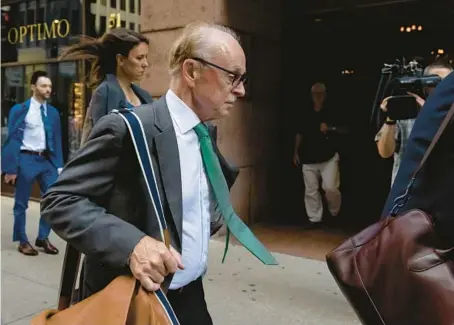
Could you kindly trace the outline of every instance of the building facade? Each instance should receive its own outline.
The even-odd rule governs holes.
[[[234,0],[27,0],[3,0],[2,5],[2,61],[1,66],[2,142],[7,131],[8,110],[13,104],[24,100],[30,95],[29,80],[34,70],[41,69],[48,71],[54,84],[53,104],[60,109],[64,133],[63,144],[66,161],[74,154],[79,146],[82,123],[91,93],[84,83],[87,67],[84,61],[57,61],[58,56],[64,47],[77,42],[79,35],[100,36],[109,28],[121,26],[140,31],[150,39],[149,68],[141,85],[156,98],[164,94],[168,87],[167,50],[185,25],[196,20],[221,24],[233,28],[239,35],[246,53],[249,79],[246,97],[238,102],[228,118],[219,121],[218,144],[226,158],[240,168],[239,177],[232,190],[232,200],[239,215],[250,224],[259,222],[298,223],[305,218],[301,172],[292,165],[295,130],[302,126],[301,112],[308,108],[309,89],[313,82],[324,81],[328,88],[328,96],[336,102],[337,110],[353,132],[342,140],[344,168],[341,172],[341,188],[345,198],[343,208],[348,210],[342,218],[365,219],[358,211],[369,210],[372,218],[378,216],[389,187],[390,164],[378,159],[374,142],[374,126],[369,125],[370,106],[373,100],[383,63],[394,62],[395,58],[421,56],[429,60],[454,51],[450,36],[454,31],[454,2],[446,0],[358,0],[340,1],[324,0],[296,1],[262,0],[256,1]],[[13,189],[4,185],[1,192],[11,194]],[[358,172],[364,165],[370,170],[367,175]],[[360,190],[373,184],[373,191]],[[39,198],[37,187],[33,197]]]
[[[266,167],[269,163],[267,148],[272,146],[276,139],[272,134],[273,126],[268,115],[273,114],[273,88],[279,87],[279,52],[278,48],[279,30],[274,28],[278,24],[279,2],[268,1],[267,7],[245,4],[241,1],[234,1],[230,4],[213,1],[200,0],[190,2],[182,1],[97,0],[23,0],[21,1],[2,1],[2,85],[2,142],[6,136],[9,109],[16,103],[24,101],[30,96],[30,79],[34,70],[47,70],[53,82],[52,104],[60,109],[62,123],[64,156],[67,161],[79,148],[82,124],[91,91],[85,87],[84,80],[87,70],[84,61],[58,61],[58,56],[65,47],[78,41],[78,35],[99,36],[109,28],[121,26],[140,31],[151,39],[150,54],[150,67],[141,85],[155,97],[163,95],[168,86],[169,78],[166,67],[166,52],[182,27],[188,23],[198,20],[220,23],[234,28],[239,32],[249,56],[260,53],[256,60],[257,66],[247,66],[250,71],[254,69],[254,78],[263,82],[253,82],[254,88],[248,89],[248,97],[241,101],[230,117],[219,124],[219,144],[224,154],[242,170],[233,192],[233,200],[239,213],[247,220],[260,206],[257,198],[266,191],[267,176]],[[273,62],[273,66],[265,72],[259,69],[260,62]],[[13,188],[4,185],[1,191],[5,194],[13,194]],[[40,194],[37,186],[33,192],[33,197],[39,200]],[[253,121],[258,112],[262,116],[258,124]],[[241,13],[230,18],[229,9]],[[258,20],[250,21],[249,16],[256,14]]]
[[[43,70],[48,73],[53,83],[53,92],[49,102],[60,110],[63,137],[62,142],[65,162],[71,158],[80,146],[81,131],[87,105],[92,91],[86,88],[85,83],[88,68],[83,60],[58,60],[59,56],[66,47],[78,42],[80,34],[97,38],[110,28],[122,26],[138,31],[140,27],[140,0],[103,1],[99,0],[30,0],[28,1],[2,1],[2,27],[1,35],[2,39],[1,68],[1,116],[2,144],[5,142],[8,129],[8,119],[9,111],[14,104],[23,102],[31,96],[30,85],[30,79],[34,71]],[[5,184],[2,188],[2,194],[12,194],[14,189]],[[39,189],[37,185],[33,189],[32,197],[37,200],[40,196]]]

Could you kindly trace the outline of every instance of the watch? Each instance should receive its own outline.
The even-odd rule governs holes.
[[[390,125],[395,125],[396,123],[397,122],[388,118],[386,118],[385,123],[385,124]]]

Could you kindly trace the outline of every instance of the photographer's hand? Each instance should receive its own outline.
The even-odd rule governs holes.
[[[416,101],[421,108],[425,103],[425,100],[416,94],[409,92],[407,92],[408,95],[413,96],[416,100]]]
[[[380,109],[384,112],[387,112],[387,106],[388,100],[393,96],[389,96],[389,97],[384,98],[380,105]]]

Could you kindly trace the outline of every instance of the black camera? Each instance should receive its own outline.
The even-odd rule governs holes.
[[[384,97],[390,96],[385,93],[392,95],[405,95],[409,92],[419,95],[421,98],[426,96],[424,89],[426,87],[436,87],[441,80],[440,76],[434,75],[424,76],[422,66],[416,60],[410,61],[408,65],[402,64],[401,65],[397,59],[397,63],[393,64],[384,64],[384,68],[382,70],[382,74],[388,74],[389,78],[388,83],[385,87],[385,92]]]
[[[402,61],[398,60],[392,64],[385,63],[381,71],[381,77],[375,99],[371,120],[377,115],[377,128],[383,120],[383,115],[377,113],[380,105],[384,98],[392,97],[388,99],[386,116],[394,120],[411,119],[416,117],[419,111],[419,106],[414,96],[407,94],[411,93],[415,94],[422,98],[426,97],[425,89],[436,87],[441,80],[440,76],[434,75],[424,76],[422,66],[417,60],[413,60],[406,64],[404,58]]]

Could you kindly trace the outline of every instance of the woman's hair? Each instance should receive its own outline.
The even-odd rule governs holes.
[[[86,59],[91,60],[91,69],[88,76],[89,80],[89,87],[96,87],[102,82],[107,74],[116,74],[117,63],[116,58],[118,54],[127,57],[132,49],[141,43],[149,44],[149,40],[143,35],[134,31],[124,28],[116,28],[108,31],[101,37],[96,39],[86,36],[82,36],[79,43],[67,48],[59,58],[70,58],[84,55]]]

